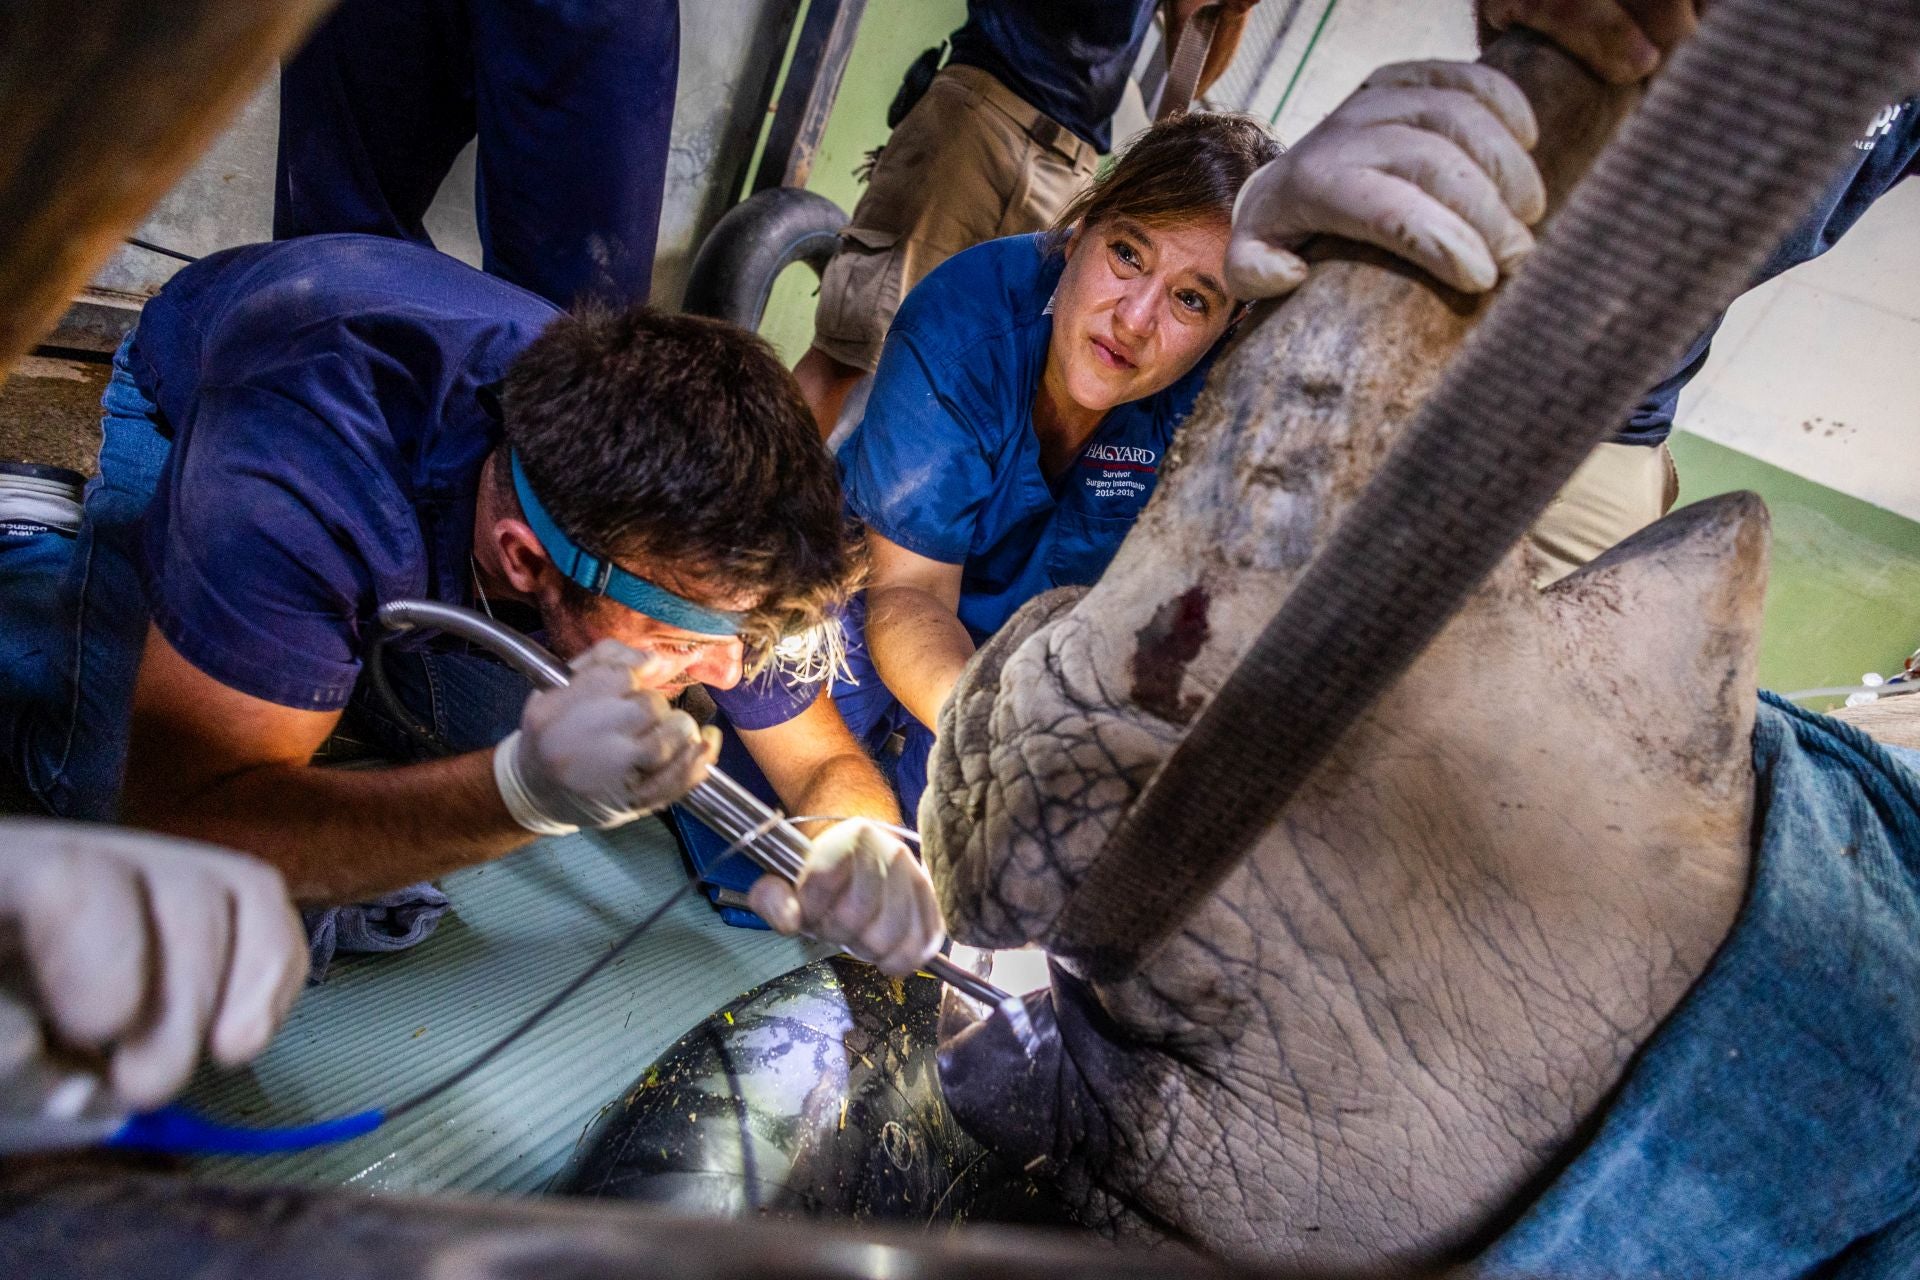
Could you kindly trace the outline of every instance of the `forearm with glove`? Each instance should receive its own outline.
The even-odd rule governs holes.
[[[113,1101],[127,1109],[157,1106],[181,1088],[203,1054],[231,1067],[262,1053],[294,1003],[308,972],[307,940],[278,873],[260,862],[225,850],[145,833],[49,820],[0,821],[0,1090],[11,1090],[53,1044],[96,1059]],[[11,1110],[20,1111],[37,1100],[7,1098]]]
[[[1529,151],[1537,140],[1537,123],[1523,94],[1504,74],[1478,64],[1432,61],[1400,64],[1380,70],[1286,154],[1255,172],[1237,198],[1226,266],[1230,292],[1245,300],[1286,294],[1305,281],[1308,266],[1296,251],[1312,235],[1331,234],[1385,248],[1463,292],[1485,292],[1534,248],[1530,226],[1545,214],[1545,189]]]
[[[566,686],[534,692],[527,703],[519,729],[498,745],[493,754],[493,774],[502,799],[517,823],[528,831],[548,835],[615,827],[671,804],[700,782],[718,752],[719,730],[702,728],[650,687],[657,658],[606,639],[570,663],[572,679]]]

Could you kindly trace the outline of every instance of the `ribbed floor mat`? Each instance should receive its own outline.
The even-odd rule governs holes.
[[[468,1061],[574,976],[685,878],[674,840],[659,822],[643,819],[618,832],[551,839],[498,863],[467,869],[441,881],[454,906],[434,936],[410,953],[341,959],[326,984],[308,989],[271,1050],[245,1070],[203,1074],[184,1101],[215,1118],[255,1124],[296,1124],[396,1103]],[[703,897],[688,895],[617,962],[532,1033],[470,1080],[399,1122],[351,1143],[292,1155],[198,1160],[197,1173],[222,1180],[358,1186],[372,1191],[541,1191],[590,1121],[677,1037],[732,998],[825,952],[822,947],[723,925]]]

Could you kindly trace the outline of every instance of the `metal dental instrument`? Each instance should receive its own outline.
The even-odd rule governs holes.
[[[799,879],[811,842],[787,819],[717,767],[679,803],[764,870],[792,882]],[[476,644],[494,653],[540,688],[558,688],[571,682],[567,668],[544,647],[484,616],[467,609],[434,601],[402,600],[380,605],[377,620],[390,631],[439,630]],[[1024,1047],[1031,1052],[1038,1044],[1023,1002],[940,954],[934,956],[923,966],[926,971],[958,991],[1001,1012]]]

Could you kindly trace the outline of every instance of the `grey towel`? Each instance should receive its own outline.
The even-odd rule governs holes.
[[[367,902],[339,907],[306,909],[302,913],[310,944],[310,983],[323,981],[334,955],[391,952],[413,947],[431,934],[451,904],[446,895],[430,883],[422,882],[381,896]]]

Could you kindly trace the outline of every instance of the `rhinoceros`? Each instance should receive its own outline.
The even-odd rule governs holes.
[[[1084,1219],[1122,1237],[1161,1237],[1313,1267],[1427,1265],[1474,1258],[1566,1167],[1620,1088],[1631,1064],[1712,963],[1743,910],[1756,854],[1755,659],[1767,563],[1767,512],[1751,494],[1685,507],[1549,589],[1536,589],[1524,549],[1511,551],[1382,697],[1352,723],[1229,873],[1136,966],[1114,977],[1074,962],[1062,916],[1140,795],[1306,572],[1433,388],[1481,309],[1379,259],[1345,249],[1223,358],[1179,440],[1155,498],[1101,581],[1037,598],[981,649],[944,710],[922,822],[928,857],[955,938],[989,949],[1039,944],[1053,952],[1051,989],[1031,1002],[1048,1044],[1036,1057],[955,1004],[943,1032],[943,1083],[969,1131],[1057,1184]],[[1623,104],[1595,87],[1571,109],[1523,81],[1543,114],[1543,169],[1561,192],[1582,165],[1580,130]],[[1248,720],[1242,750],[1259,753],[1270,726]],[[1163,850],[1168,868],[1195,854],[1174,833]]]

